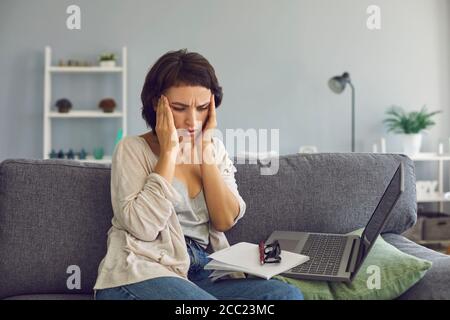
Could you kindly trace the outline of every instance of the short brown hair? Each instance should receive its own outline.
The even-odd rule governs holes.
[[[166,90],[173,86],[201,86],[211,90],[214,95],[216,109],[221,104],[223,93],[222,88],[219,84],[214,69],[208,61],[208,60],[198,53],[192,52],[188,52],[186,48],[176,51],[169,51],[158,59],[147,74],[141,94],[142,108],[142,118],[147,122],[147,127],[151,127],[155,132],[156,122],[156,111],[152,108],[156,105],[159,98]]]

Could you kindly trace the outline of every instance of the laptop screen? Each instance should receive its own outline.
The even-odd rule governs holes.
[[[402,162],[397,168],[395,173],[381,198],[368,223],[365,228],[361,238],[362,242],[361,249],[359,256],[359,265],[363,262],[369,251],[385,224],[389,215],[400,195],[404,190],[403,166]]]

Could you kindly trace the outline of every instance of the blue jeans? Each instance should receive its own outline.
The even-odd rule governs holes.
[[[96,295],[96,299],[101,300],[303,300],[303,296],[300,290],[294,286],[275,279],[266,280],[261,278],[235,279],[229,279],[213,282],[207,276],[213,271],[202,269],[210,260],[206,251],[190,238],[186,237],[187,248],[190,258],[190,267],[188,273],[188,277],[193,283],[181,278],[173,277],[159,277],[132,284],[107,289],[97,290]]]

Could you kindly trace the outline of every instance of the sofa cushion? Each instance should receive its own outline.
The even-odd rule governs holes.
[[[107,231],[111,224],[112,212],[110,196],[110,170],[109,165],[81,163],[63,160],[5,160],[0,166],[0,298],[28,294],[62,293],[91,294],[97,274],[97,268],[106,251]],[[67,283],[76,284],[76,278],[68,278],[77,275],[76,267],[72,271],[69,267],[73,265],[79,267],[81,288],[68,289]]]
[[[379,236],[357,274],[351,283],[301,280],[282,276],[276,276],[276,278],[299,287],[302,291],[306,299],[322,299],[353,300],[358,299],[367,300],[380,299],[384,300],[397,298],[421,279],[431,267],[431,262],[407,254],[402,252]],[[362,235],[363,228],[351,233],[352,234]],[[379,272],[379,277],[377,282],[375,276],[375,272]]]
[[[387,234],[383,236],[385,240],[395,246],[400,250],[416,257],[428,260],[432,262],[432,266],[421,280],[398,298],[401,299],[414,300],[425,299],[429,300],[442,299],[450,300],[450,256],[443,254],[437,252],[419,245],[400,235],[394,234]]]

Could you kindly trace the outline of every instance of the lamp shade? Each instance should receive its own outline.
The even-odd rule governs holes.
[[[329,87],[334,93],[339,94],[343,92],[347,83],[350,83],[350,77],[349,73],[345,72],[340,76],[335,76],[331,78],[328,82]]]

